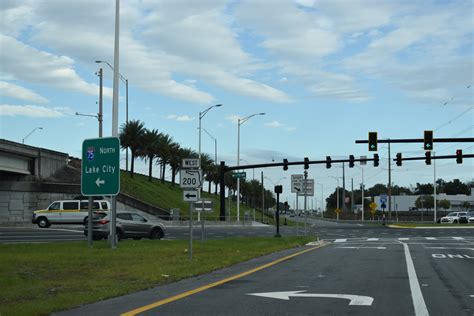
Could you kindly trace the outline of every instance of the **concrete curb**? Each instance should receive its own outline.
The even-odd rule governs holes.
[[[450,226],[440,227],[438,226],[428,227],[429,226],[425,227],[419,226],[411,227],[396,225],[389,225],[386,227],[397,229],[474,229],[474,226]]]

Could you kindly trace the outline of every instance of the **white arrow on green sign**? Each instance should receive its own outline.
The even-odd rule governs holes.
[[[82,165],[81,188],[82,195],[86,196],[103,195],[117,195],[120,191],[120,169],[119,165],[120,159],[120,143],[118,137],[110,137],[106,138],[87,139],[83,141],[82,150]]]

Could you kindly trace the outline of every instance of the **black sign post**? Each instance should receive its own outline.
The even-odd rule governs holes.
[[[280,233],[279,232],[279,212],[280,214],[279,205],[279,194],[282,193],[282,185],[276,185],[274,189],[274,190],[277,195],[276,205],[277,203],[276,211],[276,233],[274,237],[281,237]]]

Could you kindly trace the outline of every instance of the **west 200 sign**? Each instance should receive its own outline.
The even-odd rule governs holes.
[[[183,188],[197,188],[201,186],[201,171],[197,170],[182,169],[180,172],[180,187]]]

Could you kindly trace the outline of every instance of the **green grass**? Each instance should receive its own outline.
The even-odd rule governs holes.
[[[173,186],[170,182],[161,183],[159,179],[153,178],[150,183],[147,176],[136,174],[131,178],[129,173],[122,171],[121,176],[121,192],[153,205],[166,209],[179,208],[182,219],[188,219],[189,206],[188,202],[184,202],[182,190],[179,185],[179,178],[176,179],[177,183]],[[202,192],[202,198],[213,200],[213,212],[205,215],[208,220],[218,220],[220,213],[220,204],[219,195],[211,194],[207,192]],[[242,221],[247,210],[253,220],[253,209],[241,203],[240,208],[240,218]],[[235,202],[231,202],[230,214],[234,222],[237,216],[237,208]],[[274,219],[265,215],[264,222],[274,225],[275,223]],[[261,211],[256,209],[255,214],[256,221],[261,221]],[[226,198],[226,208],[229,208],[229,202]],[[287,221],[289,225],[296,225],[291,221]],[[214,192],[214,185],[211,185],[211,192]],[[283,224],[283,218],[281,218],[281,224]]]
[[[158,285],[205,273],[259,256],[277,251],[302,245],[310,241],[309,237],[262,237],[258,238],[232,238],[217,240],[208,240],[203,244],[195,241],[192,262],[188,257],[188,240],[154,241],[149,240],[120,242],[117,249],[113,249],[104,241],[94,243],[94,249],[89,249],[86,242],[74,242],[47,244],[0,244],[0,315],[43,315],[85,304],[149,288]]]
[[[427,223],[423,223],[417,222],[419,223],[414,222],[410,223],[398,223],[394,222],[389,224],[394,225],[402,227],[470,227],[474,226],[473,224],[449,224]]]

